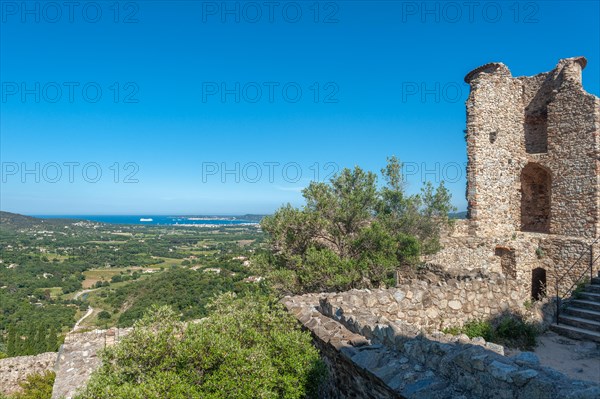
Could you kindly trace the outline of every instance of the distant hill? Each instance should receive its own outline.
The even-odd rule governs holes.
[[[0,211],[0,229],[9,230],[36,229],[40,229],[52,227],[56,228],[58,227],[62,227],[81,221],[74,219],[46,219],[33,217],[2,211]]]
[[[104,223],[96,222],[92,222],[80,219],[64,218],[40,218],[2,211],[0,211],[0,229],[7,231],[30,230],[42,230],[50,228],[61,229],[68,225],[72,225],[76,223],[80,223],[101,225]],[[208,218],[216,218],[244,220],[251,222],[259,222],[267,215],[249,214],[244,215],[230,216],[204,216]],[[77,227],[82,227],[81,225]]]
[[[450,219],[466,219],[467,217],[467,211],[462,211],[464,212],[458,212],[450,213],[449,215]]]

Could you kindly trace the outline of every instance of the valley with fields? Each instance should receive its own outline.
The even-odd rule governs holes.
[[[2,212],[0,227],[0,300],[2,307],[0,318],[0,356],[32,355],[48,351],[56,351],[66,333],[75,328],[80,331],[117,326],[127,327],[140,318],[151,305],[170,305],[182,320],[198,319],[205,315],[205,305],[215,296],[224,292],[244,293],[261,289],[261,285],[251,273],[249,259],[263,243],[263,235],[258,225],[206,227],[117,225],[78,220],[40,219]]]

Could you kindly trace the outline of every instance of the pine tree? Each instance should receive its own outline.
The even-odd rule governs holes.
[[[36,354],[43,353],[46,349],[46,340],[47,342],[46,336],[47,326],[40,324],[37,329],[36,333],[35,334],[35,339],[33,343],[33,347],[34,353],[32,354]]]
[[[23,341],[21,341],[23,347],[21,353],[24,355],[35,355],[35,338],[37,330],[35,325],[32,324],[27,327],[29,328],[24,328],[24,333],[23,335],[27,338]]]
[[[50,329],[48,338],[46,342],[46,351],[51,352],[57,351],[58,349],[58,342],[56,330],[54,326],[50,328]]]
[[[7,353],[9,357],[16,356],[17,350],[16,331],[14,325],[9,325],[8,329],[7,346]]]

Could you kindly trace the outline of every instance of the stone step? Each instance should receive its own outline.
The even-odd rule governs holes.
[[[569,305],[580,308],[583,308],[596,311],[600,311],[600,303],[583,299],[575,299],[571,301],[570,300]]]
[[[591,301],[600,303],[600,293],[590,292],[584,290],[577,293],[576,296],[578,298]]]
[[[600,333],[600,322],[584,318],[574,316],[561,314],[559,318],[560,323],[584,329],[589,330]]]
[[[589,285],[586,285],[583,291],[586,292],[591,292],[600,293],[600,285],[591,284],[587,284]]]
[[[594,285],[600,285],[600,277],[596,277],[591,279],[591,284]]]
[[[582,318],[590,320],[600,321],[600,312],[582,308],[573,307],[569,307],[561,313],[564,314]]]
[[[600,333],[576,327],[566,325],[562,324],[551,324],[550,329],[564,336],[575,339],[582,340],[592,340],[590,341],[600,342]]]

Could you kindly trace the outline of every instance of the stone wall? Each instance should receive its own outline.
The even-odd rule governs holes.
[[[520,142],[523,122],[523,108],[521,102],[522,87],[520,83],[512,77],[507,67],[499,62],[478,68],[465,79],[470,85],[471,89],[467,104],[467,151],[468,155],[467,178],[467,196],[470,217],[474,222],[478,235],[496,236],[508,234],[515,230],[516,212],[515,205],[518,200],[518,181],[515,177],[520,171],[513,153]]]
[[[596,384],[571,380],[551,368],[541,367],[535,354],[526,352],[513,357],[505,357],[501,346],[486,342],[480,338],[470,339],[465,336],[454,337],[439,332],[427,333],[400,320],[391,320],[371,312],[369,308],[345,301],[337,302],[339,307],[321,306],[333,302],[330,297],[345,298],[345,293],[287,297],[283,301],[287,308],[312,333],[316,343],[321,349],[331,373],[331,382],[324,389],[322,397],[331,398],[446,398],[450,399],[507,398],[540,399],[544,398],[589,399],[599,397],[600,387]],[[380,295],[372,294],[375,298],[378,303]],[[338,390],[327,388],[336,385]],[[356,293],[348,293],[348,298]]]
[[[337,294],[329,294],[320,303],[321,308],[328,314],[336,314],[336,312],[345,312],[346,317],[352,317],[351,311],[366,309],[378,317],[384,317],[389,320],[400,320],[416,327],[430,331],[440,330],[448,327],[461,326],[467,321],[480,319],[486,320],[507,312],[526,315],[523,298],[529,298],[529,291],[523,292],[524,287],[517,280],[498,275],[485,276],[479,273],[468,275],[439,277],[431,272],[420,279],[402,281],[396,288],[369,290],[353,290]],[[528,315],[538,322],[543,323],[543,315],[538,313]],[[549,312],[546,318],[552,317]]]
[[[414,364],[410,364],[408,358],[384,345],[375,345],[367,338],[350,330],[340,322],[326,316],[318,310],[318,303],[324,296],[314,295],[284,298],[284,304],[313,335],[315,344],[320,350],[329,372],[329,380],[320,387],[319,397],[326,399],[362,398],[367,399],[392,399],[429,397],[442,398],[461,398],[461,396],[447,380],[435,376],[432,371]]]
[[[57,358],[57,353],[53,352],[49,352],[33,356],[25,356],[13,357],[0,360],[0,393],[7,395],[21,391],[19,383],[25,381],[27,376],[33,374],[41,374],[47,371],[53,371]]]
[[[52,395],[52,399],[71,399],[77,390],[85,386],[91,375],[101,364],[101,360],[98,355],[101,350],[108,346],[115,344],[122,337],[126,336],[131,330],[130,328],[122,329],[113,328],[106,330],[96,330],[89,332],[78,333],[74,332],[68,334],[63,345],[61,346],[56,364],[56,377]]]
[[[498,238],[494,238],[473,236],[451,236],[447,237],[442,237],[442,249],[435,254],[423,257],[423,261],[427,263],[437,265],[449,271],[458,273],[475,271],[480,270],[490,273],[502,273],[501,262],[500,257],[496,256],[495,250],[496,246],[504,244],[504,240]]]
[[[600,224],[600,156],[600,99],[584,91],[581,81],[583,69],[587,61],[581,57],[560,60],[554,70],[531,77],[513,77],[507,67],[500,63],[487,64],[470,72],[464,80],[472,87],[467,102],[467,145],[468,159],[467,196],[470,215],[476,235],[493,237],[509,235],[516,231],[527,230],[576,237],[597,237]]]
[[[400,398],[402,397],[366,368],[366,364],[351,359],[364,348],[370,356],[376,357],[382,365],[389,361],[390,353],[386,348],[368,346],[369,342],[362,336],[350,331],[340,323],[325,316],[318,311],[314,305],[319,303],[320,295],[315,294],[294,298],[288,298],[285,303],[289,311],[297,317],[313,334],[315,346],[319,349],[326,364],[329,374],[328,381],[319,388],[319,397],[324,399],[335,398],[361,398],[384,399]]]
[[[522,302],[542,297],[537,295],[536,284],[543,282],[545,295],[556,296],[556,282],[560,279],[559,286],[561,296],[583,276],[590,278],[590,261],[596,259],[591,271],[594,276],[600,269],[600,242],[593,244],[593,239],[549,234],[525,232],[514,232],[508,235],[488,236],[471,235],[473,221],[461,220],[454,230],[445,231],[441,238],[442,249],[436,254],[424,257],[423,261],[456,274],[477,271],[487,274],[499,274],[518,283]]]

